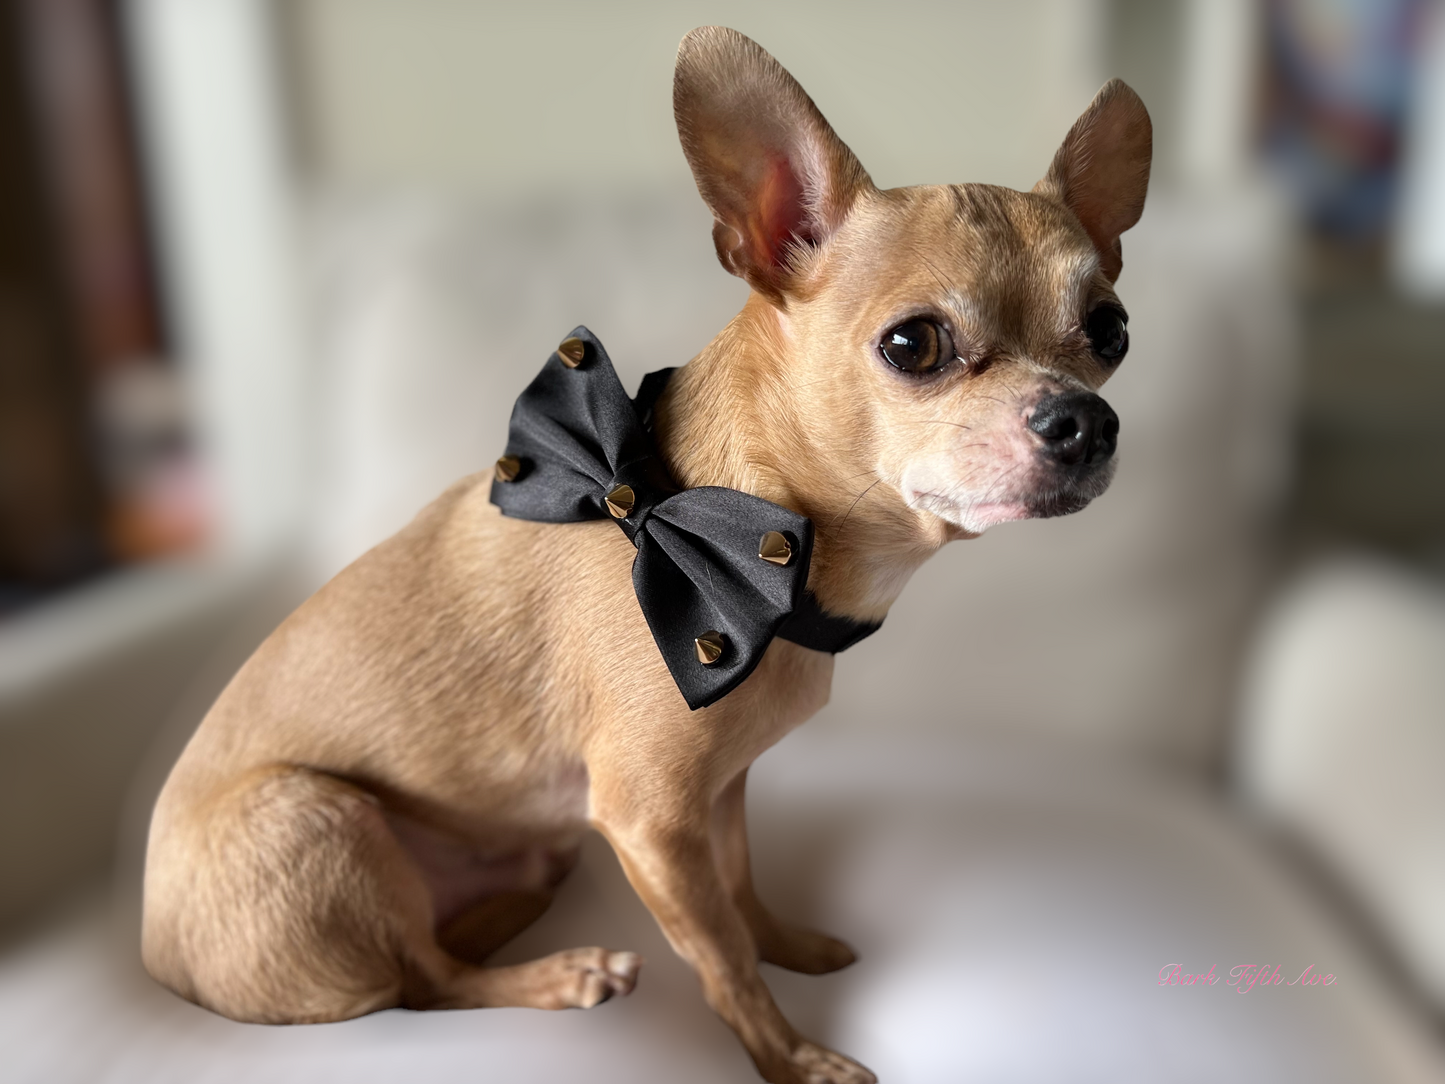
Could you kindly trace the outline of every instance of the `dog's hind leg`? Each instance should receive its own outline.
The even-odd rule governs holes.
[[[634,987],[642,959],[631,952],[610,952],[597,948],[572,949],[514,967],[483,968],[474,966],[457,969],[444,959],[433,963],[430,986],[415,991],[406,1001],[412,1008],[456,1008],[516,1005],[543,1008],[590,1007],[617,994],[627,995]],[[545,888],[534,891],[505,891],[488,897],[471,906],[439,930],[436,939],[449,957],[475,966],[541,916],[551,902],[554,888],[571,871],[578,859],[579,847],[546,855]]]
[[[632,952],[614,952],[594,947],[565,950],[527,963],[506,967],[484,968],[466,965],[446,957],[424,983],[409,992],[403,1004],[413,1009],[453,1009],[499,1007],[529,1007],[543,1009],[590,1008],[616,995],[629,995],[636,983],[642,959]]]
[[[549,891],[498,893],[475,904],[436,930],[436,940],[445,952],[456,959],[471,964],[480,965],[501,947],[534,923],[550,906],[554,894]]]
[[[595,948],[573,950],[509,968],[481,968],[453,958],[438,945],[434,932],[432,899],[423,877],[391,831],[376,797],[343,780],[301,767],[275,764],[247,774],[214,798],[178,811],[179,797],[166,795],[158,807],[148,857],[143,955],[151,974],[180,994],[234,1019],[270,1023],[338,1021],[397,1005],[415,1008],[526,1006],[544,1008],[587,1007],[634,987],[639,960],[634,956]]]
[[[555,889],[577,864],[580,856],[580,845],[557,849],[538,847],[519,861],[513,858],[514,884],[495,889],[455,913],[444,915],[437,925],[436,940],[449,955],[467,963],[481,965],[498,949],[535,922],[551,905]],[[423,862],[423,873],[437,896],[436,871],[429,877]],[[395,828],[398,819],[393,817],[389,820]]]

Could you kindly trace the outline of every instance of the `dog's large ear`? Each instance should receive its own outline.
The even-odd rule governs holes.
[[[1059,200],[1074,212],[1095,244],[1103,269],[1111,282],[1117,279],[1123,265],[1119,235],[1134,225],[1142,214],[1149,180],[1152,155],[1152,124],[1143,102],[1129,86],[1114,78],[1100,90],[1091,104],[1073,126],[1055,156],[1048,174],[1033,190]]]
[[[722,266],[780,305],[806,251],[823,244],[844,219],[858,194],[872,187],[871,179],[799,85],[773,57],[746,36],[725,27],[701,27],[690,32],[680,44],[674,77],[674,109],[681,142],[701,194],[715,217],[713,237]]]

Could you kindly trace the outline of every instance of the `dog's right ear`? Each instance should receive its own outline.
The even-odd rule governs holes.
[[[822,245],[843,221],[858,194],[873,187],[868,175],[795,80],[773,57],[746,36],[725,27],[701,27],[690,32],[680,44],[674,77],[674,109],[681,142],[701,194],[715,217],[713,236],[720,263],[780,306],[808,251]]]

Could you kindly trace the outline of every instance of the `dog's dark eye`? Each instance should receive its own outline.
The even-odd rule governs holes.
[[[1089,315],[1086,325],[1086,330],[1092,349],[1110,365],[1117,364],[1127,352],[1129,344],[1127,325],[1127,316],[1121,308],[1105,304]]]
[[[914,319],[901,324],[885,333],[880,344],[880,350],[889,364],[903,371],[914,373],[932,372],[951,361],[955,355],[954,344],[947,330],[930,320]]]

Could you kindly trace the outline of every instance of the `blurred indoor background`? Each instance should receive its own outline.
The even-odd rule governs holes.
[[[756,805],[781,842],[759,845],[760,878],[802,918],[837,914],[862,929],[902,905],[877,886],[911,884],[917,931],[992,930],[984,940],[861,938],[865,963],[835,978],[774,984],[793,1019],[895,1080],[1440,1080],[1445,994],[1445,4],[1437,0],[962,0],[884,4],[676,0],[0,0],[0,823],[0,1081],[371,1078],[410,1072],[456,1080],[504,1048],[498,1079],[749,1079],[746,1062],[703,1014],[649,1001],[671,1032],[648,1031],[647,987],[603,1023],[361,1022],[297,1037],[213,1019],[134,977],[138,872],[149,806],[179,748],[231,673],[291,607],[461,475],[487,467],[502,448],[511,403],[563,334],[584,322],[606,343],[625,382],[692,357],[739,308],[747,288],[721,270],[671,119],[671,65],[678,40],[692,26],[722,22],[753,36],[795,75],[880,186],[972,181],[1029,189],[1099,85],[1116,74],[1138,89],[1155,120],[1155,175],[1143,221],[1123,241],[1133,352],[1105,393],[1122,417],[1121,466],[1111,493],[1068,520],[1008,525],[938,556],[911,583],[882,633],[840,658],[832,706],[758,766]],[[604,936],[587,923],[592,892],[678,1005],[702,1005],[602,850],[571,904],[527,934],[537,951]],[[1229,966],[1254,958],[1349,975],[1327,998],[1158,987],[1161,965]],[[1037,985],[1070,967],[1078,1001]]]

